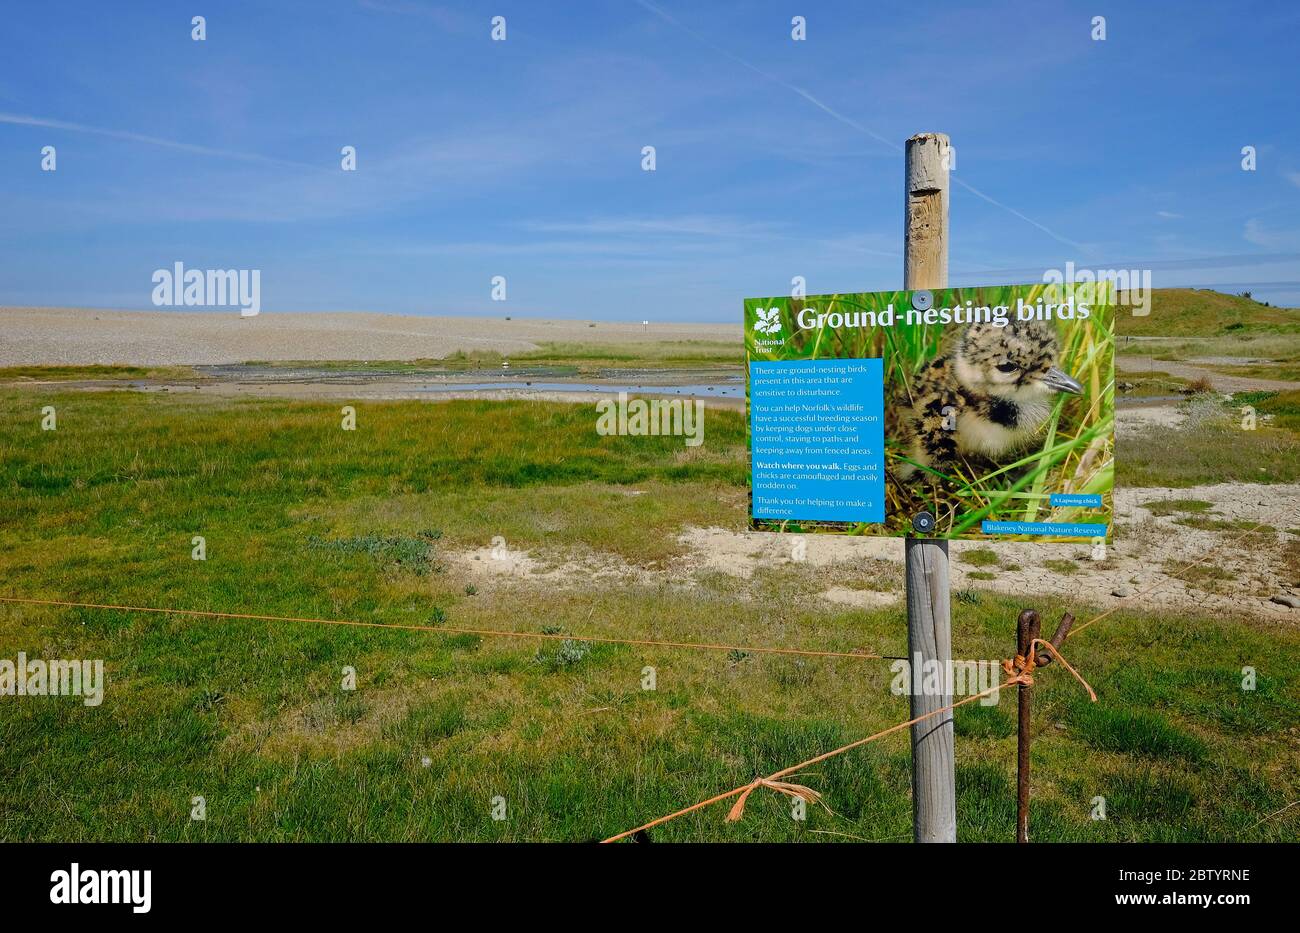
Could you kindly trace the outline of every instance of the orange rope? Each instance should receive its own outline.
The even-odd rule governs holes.
[[[883,659],[881,655],[864,652],[840,652],[768,647],[741,646],[722,644],[623,639],[603,637],[465,628],[437,625],[391,624],[306,617],[292,617],[185,609],[127,606],[0,596],[0,602],[74,608],[82,608],[134,612],[199,616],[211,618],[285,622],[305,622],[318,624],[487,636],[551,640],[567,640],[651,647],[688,648],[802,656],[864,659]]]
[[[1095,692],[1076,670],[1067,663],[1050,643],[1037,638],[1031,644],[1029,657],[1020,656],[1002,663],[1009,676],[1005,682],[941,708],[884,729],[878,732],[736,788],[603,840],[604,844],[614,842],[729,798],[740,796],[726,818],[729,823],[742,818],[746,799],[758,787],[765,786],[793,797],[800,797],[811,802],[820,802],[820,794],[801,785],[789,784],[780,780],[808,767],[962,706],[1013,685],[1032,685],[1035,653],[1033,649],[1036,644],[1044,645],[1085,688],[1094,703],[1097,698]]]
[[[1016,682],[1010,679],[1002,684],[966,698],[958,702],[893,726],[813,758],[710,798],[601,841],[610,843],[662,824],[715,803],[739,795],[747,795],[759,786],[769,786],[780,778],[832,757],[836,756],[917,723],[952,710],[960,706],[981,698]],[[740,818],[734,806],[727,819]],[[738,804],[742,814],[744,805]]]
[[[759,778],[748,786],[740,795],[726,817],[726,822],[736,822],[742,817],[747,799],[750,793],[759,787],[764,786],[794,798],[802,799],[809,803],[819,803],[830,813],[829,807],[821,800],[821,793],[803,785],[763,778]]]
[[[1050,654],[1084,686],[1088,693],[1092,702],[1097,702],[1097,697],[1095,692],[1087,682],[1065,659],[1051,642],[1040,638],[1034,638],[1030,645],[1030,661],[1031,667],[1036,664],[1036,653],[1033,646],[1039,645],[1047,649]],[[1032,673],[1030,673],[1028,685],[1032,685]]]

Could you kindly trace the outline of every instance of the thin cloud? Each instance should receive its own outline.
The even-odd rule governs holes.
[[[689,215],[663,218],[643,217],[599,218],[574,222],[561,222],[541,221],[522,224],[525,229],[545,233],[579,234],[597,236],[680,236],[725,238],[752,237],[766,238],[774,232],[771,224],[735,220],[730,218],[705,215]]]
[[[837,120],[867,135],[895,151],[903,151],[901,146],[860,123],[836,111],[802,88],[787,82],[757,67],[690,28],[648,0],[636,0],[640,5],[708,47],[767,80],[777,84],[799,95]]]
[[[1270,248],[1282,248],[1293,247],[1300,242],[1300,235],[1293,231],[1282,231],[1269,229],[1256,218],[1252,218],[1246,221],[1243,231],[1243,238],[1254,244]]]
[[[254,163],[315,170],[323,166],[273,158],[256,154],[209,147],[130,132],[103,128],[54,119],[0,112],[0,123],[21,126],[40,127],[95,135],[201,155]]]
[[[711,49],[739,64],[758,75],[798,95],[836,120],[866,135],[897,152],[905,151],[901,146],[861,123],[837,111],[803,88],[792,84],[757,67],[688,27],[648,0],[635,0],[639,5],[680,29]],[[974,187],[953,174],[952,180],[979,198],[1007,212],[1038,229],[1052,238],[1077,250],[1087,251],[1084,246],[1061,235],[1035,220]]]
[[[469,31],[469,23],[466,17],[443,6],[430,6],[406,0],[358,0],[360,8],[374,12],[417,17],[431,21],[448,32],[464,33]]]
[[[1054,239],[1081,252],[1091,251],[1084,245],[1060,235],[1044,225],[1013,208],[1000,202],[971,185],[959,177],[954,175],[951,179],[973,194],[989,203],[1006,211],[1038,229]]]

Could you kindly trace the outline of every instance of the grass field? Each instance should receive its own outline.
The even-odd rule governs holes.
[[[1242,296],[1230,295],[1207,289],[1164,288],[1152,290],[1150,313],[1146,315],[1118,314],[1115,331],[1121,336],[1144,336],[1209,338],[1226,335],[1241,338],[1271,334],[1300,334],[1300,311],[1293,308],[1272,307]]]
[[[1193,398],[1188,404],[1196,423],[1194,431],[1182,426],[1147,426],[1125,448],[1119,460],[1118,482],[1135,486],[1161,486],[1184,487],[1209,483],[1290,483],[1300,481],[1300,410],[1295,393],[1258,392],[1241,394],[1231,403],[1204,396]],[[1252,405],[1260,417],[1270,419],[1259,423],[1254,431],[1242,431],[1238,422],[1243,405]]]
[[[338,404],[0,388],[0,594],[363,621],[904,654],[906,642],[902,609],[854,610],[810,598],[846,571],[787,564],[757,567],[752,581],[684,568],[677,534],[687,525],[742,527],[746,503],[743,415],[710,410],[704,446],[688,450],[675,438],[597,436],[590,407],[526,402],[371,403],[359,406],[357,431],[341,431]],[[615,833],[906,718],[906,697],[891,695],[888,662],[503,639],[276,622],[0,605],[0,657],[104,658],[109,678],[101,707],[71,698],[0,699],[0,840],[282,839],[585,840]],[[1300,796],[1295,729],[1300,716],[1300,634],[1248,620],[1120,612],[1068,643],[1067,654],[1100,693],[1095,706],[1059,668],[1040,675],[1035,714],[1034,838],[1041,840],[1279,840],[1296,838],[1298,809],[1265,819]],[[901,734],[823,764],[798,780],[823,791],[834,816],[810,806],[806,823],[791,821],[787,800],[756,792],[741,824],[726,824],[719,806],[655,830],[655,840],[902,840],[910,838],[909,751]],[[959,839],[1011,840],[1014,821],[1014,699],[1008,692],[997,707],[966,706],[956,715]],[[681,572],[675,583],[596,579],[565,587],[471,580],[456,557],[499,534],[514,548],[615,554],[635,566]],[[1228,457],[1254,465],[1285,433],[1274,428],[1238,435],[1230,452],[1170,437],[1171,462],[1120,447],[1118,482],[1197,481]],[[1020,601],[971,590],[954,601],[954,653],[961,658],[1004,658]],[[1034,597],[1050,628],[1066,605]],[[40,431],[40,408],[56,407],[58,430]],[[1242,666],[1258,668],[1258,690],[1240,689]],[[191,797],[206,798],[207,821],[190,820]],[[192,536],[206,537],[207,561],[191,560]],[[356,668],[358,689],[340,690],[343,666]],[[1106,797],[1108,820],[1091,820],[1092,799]],[[1277,473],[1296,478],[1294,442]],[[491,799],[506,799],[508,819],[491,820]],[[657,668],[657,690],[641,689],[645,666]]]
[[[1157,397],[1169,397],[1183,393],[1188,387],[1188,380],[1159,370],[1137,371],[1127,371],[1117,368],[1116,373],[1117,386],[1121,387],[1122,396],[1130,398]]]

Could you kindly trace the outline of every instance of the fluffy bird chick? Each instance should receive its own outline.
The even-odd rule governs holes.
[[[891,432],[914,462],[942,471],[961,455],[986,458],[995,462],[1023,448],[1041,428],[1050,413],[1055,392],[1081,393],[1081,385],[1057,367],[1059,349],[1052,324],[1038,321],[1012,321],[1001,328],[982,323],[968,327],[949,351],[929,363],[914,377],[909,393],[897,399],[891,409]],[[919,472],[911,464],[895,461],[894,473],[904,480]]]

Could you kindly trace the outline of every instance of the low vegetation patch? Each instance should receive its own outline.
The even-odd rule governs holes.
[[[1188,585],[1213,593],[1229,593],[1239,589],[1240,581],[1237,574],[1216,564],[1205,561],[1191,561],[1169,560],[1164,565],[1165,574],[1179,578]]]
[[[1187,388],[1187,380],[1162,371],[1147,371],[1127,370],[1122,367],[1123,357],[1117,359],[1116,380],[1117,390],[1123,398],[1164,397],[1183,394]]]
[[[1171,725],[1165,717],[1155,713],[1118,709],[1101,704],[1088,704],[1076,703],[1070,709],[1068,720],[1070,728],[1076,738],[1099,750],[1122,753],[1148,758],[1175,758],[1193,762],[1204,761],[1208,749],[1200,739]]]
[[[313,536],[308,539],[309,550],[338,554],[363,554],[387,564],[392,564],[420,575],[444,569],[433,561],[434,543],[441,536],[439,531],[424,531],[413,537],[387,536],[372,533],[348,538],[330,539]]]
[[[1213,510],[1213,503],[1203,500],[1174,498],[1155,500],[1141,503],[1142,507],[1157,516],[1167,516],[1184,513],[1201,513]]]
[[[1291,483],[1300,481],[1300,435],[1282,425],[1259,424],[1255,430],[1244,430],[1224,412],[1220,417],[1176,427],[1147,426],[1137,433],[1121,433],[1117,441],[1116,482],[1120,485],[1184,487],[1225,482],[1261,483]]]
[[[106,380],[183,380],[190,381],[200,377],[193,368],[184,366],[157,367],[122,365],[68,365],[64,366],[26,366],[0,367],[0,382],[50,382]]]
[[[998,556],[993,550],[986,548],[977,548],[968,550],[962,553],[961,560],[966,563],[976,566],[990,566],[997,565],[1000,560]]]
[[[1203,530],[1231,532],[1254,532],[1261,535],[1276,535],[1277,529],[1266,523],[1262,523],[1247,519],[1234,519],[1230,520],[1214,519],[1201,516],[1185,516],[1174,520],[1176,524]]]

